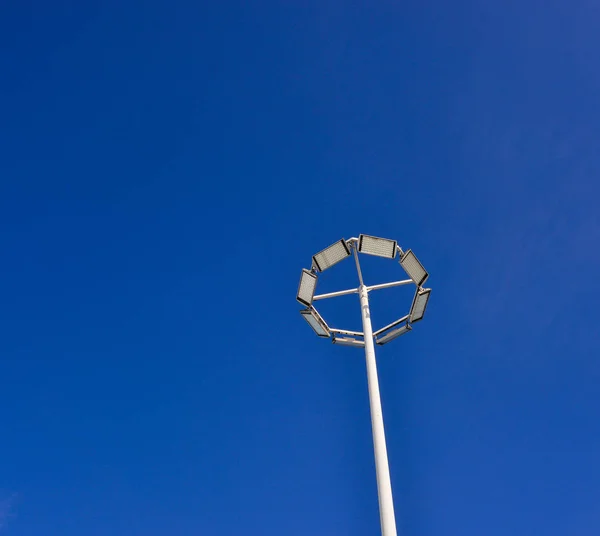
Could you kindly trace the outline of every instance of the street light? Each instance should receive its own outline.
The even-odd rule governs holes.
[[[351,254],[347,244],[343,238],[337,242],[326,248],[313,256],[313,263],[319,272],[321,272],[343,260]]]
[[[359,238],[358,247],[358,251],[366,254],[384,257],[392,259],[396,256],[397,246],[397,241],[361,234]]]
[[[297,300],[301,303],[306,306],[310,306],[312,304],[314,293],[316,288],[317,280],[317,275],[310,271],[303,268],[302,272],[298,290],[297,295]]]
[[[301,314],[315,332],[319,337],[329,338],[331,334],[327,325],[318,312],[312,307],[308,307],[308,308],[300,311]]]
[[[408,316],[407,316],[374,333],[375,338],[378,345],[383,345],[392,340],[411,331],[412,327],[408,320]]]
[[[422,320],[432,290],[420,288],[429,275],[410,249],[403,254],[396,241],[360,234],[360,238],[342,239],[313,256],[313,268],[320,272],[353,255],[355,260],[359,283],[359,288],[314,295],[317,277],[312,271],[303,270],[297,297],[298,301],[309,306],[300,312],[317,334],[324,338],[332,338],[332,342],[338,345],[365,348],[369,396],[382,536],[397,536],[386,443],[375,355],[375,341],[379,345],[383,345],[411,331],[413,323]],[[380,290],[415,283],[416,293],[408,314],[392,323],[374,332],[372,328],[368,294],[373,291]],[[362,333],[340,329],[330,328],[314,307],[314,302],[350,294],[359,294],[363,329]],[[367,286],[364,284],[358,253],[394,259],[398,250],[401,254],[400,264],[411,279]]]
[[[345,337],[334,336],[332,340],[334,344],[346,346],[359,347],[364,348],[365,344],[364,340],[360,340],[355,338]]]
[[[422,289],[420,288],[416,291],[411,308],[410,317],[410,322],[413,323],[422,320],[425,312],[430,295],[432,289]]]
[[[400,264],[419,288],[426,281],[429,275],[412,251],[409,249],[400,257]]]

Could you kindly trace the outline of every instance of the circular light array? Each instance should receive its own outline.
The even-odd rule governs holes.
[[[360,234],[359,238],[341,239],[313,256],[311,270],[303,269],[297,293],[297,300],[306,307],[299,312],[319,337],[332,339],[334,344],[358,347],[364,347],[364,333],[330,327],[315,308],[314,301],[359,292],[359,288],[319,295],[315,295],[319,273],[346,259],[354,254],[356,258],[359,277],[362,282],[358,260],[358,254],[374,255],[394,260],[399,254],[399,263],[410,279],[377,285],[365,286],[367,291],[376,290],[407,284],[414,284],[416,289],[410,310],[406,315],[373,333],[376,343],[382,345],[411,331],[413,324],[423,319],[430,295],[431,289],[422,286],[429,277],[428,273],[411,250],[403,251],[395,240]]]

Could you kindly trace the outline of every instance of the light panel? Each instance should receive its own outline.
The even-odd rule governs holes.
[[[411,250],[407,250],[401,257],[399,262],[403,268],[416,285],[420,287],[427,279],[429,275],[422,265]]]
[[[392,329],[395,328],[409,320],[410,314],[408,314],[378,330],[373,333],[374,336],[384,335]]]
[[[400,327],[389,331],[382,336],[378,337],[376,341],[378,345],[383,345],[390,341],[395,339],[400,336],[405,334],[412,330],[411,326],[407,321]]]
[[[410,317],[410,322],[413,323],[422,320],[424,315],[430,295],[432,289],[417,289],[411,308]]]
[[[359,240],[358,248],[359,252],[371,255],[383,257],[392,259],[395,258],[397,249],[397,241],[361,234]]]
[[[297,300],[304,305],[309,306],[312,304],[317,282],[317,275],[303,268],[302,272],[297,294]]]
[[[362,348],[366,346],[364,340],[360,340],[352,338],[336,337],[334,336],[333,341],[332,339],[333,344],[356,347],[360,347]]]
[[[342,239],[313,256],[313,262],[319,272],[321,272],[334,265],[351,255],[351,253],[344,239]]]
[[[330,332],[328,326],[316,310],[312,306],[308,308],[300,311],[301,314],[315,332],[319,337],[330,338]]]

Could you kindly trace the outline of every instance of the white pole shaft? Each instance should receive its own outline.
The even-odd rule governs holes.
[[[383,419],[377,371],[367,288],[363,284],[359,289],[365,346],[366,363],[371,415],[374,450],[380,514],[381,531],[382,536],[397,536],[393,501],[385,436]]]

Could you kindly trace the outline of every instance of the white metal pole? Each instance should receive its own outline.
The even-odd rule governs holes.
[[[359,289],[364,336],[367,372],[374,450],[382,536],[397,536],[393,502],[385,435],[375,355],[374,343],[372,329],[367,288],[362,283]]]

